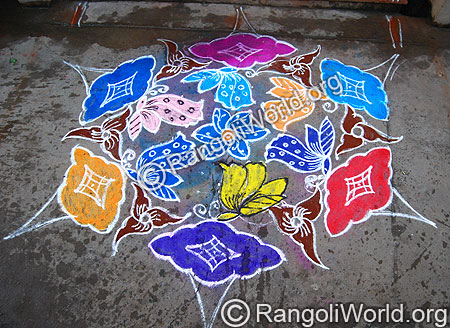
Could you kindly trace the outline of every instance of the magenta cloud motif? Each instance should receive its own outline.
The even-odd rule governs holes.
[[[235,34],[222,38],[216,39],[210,42],[204,43],[198,43],[190,47],[189,51],[196,56],[216,61],[237,68],[251,68],[255,63],[264,64],[268,63],[279,56],[284,56],[292,54],[297,49],[288,43],[277,40],[269,36],[259,36],[243,33],[245,34]]]

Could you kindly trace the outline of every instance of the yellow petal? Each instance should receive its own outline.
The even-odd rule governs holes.
[[[240,210],[241,214],[245,216],[249,216],[260,213],[261,212],[275,205],[285,198],[281,195],[273,195],[271,196],[261,196],[254,198],[243,206]]]
[[[265,210],[281,201],[285,197],[281,194],[283,194],[287,186],[287,178],[281,178],[269,182],[261,186],[261,188],[241,207],[240,212],[243,215],[247,216],[256,214]]]
[[[260,163],[249,163],[244,166],[247,171],[246,182],[242,187],[239,193],[237,200],[239,204],[243,202],[246,198],[258,191],[259,189],[265,181],[266,177],[266,168],[264,164]]]
[[[237,201],[239,192],[244,184],[246,178],[247,172],[245,168],[236,164],[227,165],[223,163],[219,163],[223,170],[223,174],[221,190],[221,199],[224,206],[231,210],[237,209],[239,205]]]
[[[218,218],[216,219],[219,221],[229,221],[237,217],[240,214],[236,213],[227,212],[225,213],[220,214]]]

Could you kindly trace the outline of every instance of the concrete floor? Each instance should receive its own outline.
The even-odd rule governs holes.
[[[334,58],[362,69],[372,68],[395,54],[400,55],[396,63],[401,64],[386,84],[391,112],[389,122],[370,121],[376,128],[393,136],[403,136],[403,140],[391,146],[393,157],[393,185],[416,210],[437,224],[437,228],[410,219],[376,216],[356,226],[340,238],[332,238],[325,232],[322,216],[317,224],[317,248],[322,260],[331,270],[311,266],[292,241],[279,233],[274,225],[259,227],[237,220],[232,223],[237,229],[254,234],[283,250],[288,260],[276,269],[233,284],[225,300],[239,297],[253,307],[262,302],[281,308],[318,308],[334,304],[362,303],[375,308],[404,304],[407,318],[415,308],[449,308],[450,178],[450,30],[433,27],[427,19],[397,16],[402,25],[403,47],[394,47],[385,13],[326,9],[293,9],[252,6],[244,10],[257,31],[289,42],[305,54],[321,45],[321,55],[312,65],[313,83],[320,82],[319,62],[324,58]],[[84,85],[76,72],[64,64],[62,60],[88,67],[113,68],[127,60],[151,53],[161,64],[165,59],[165,48],[157,39],[162,38],[176,41],[181,47],[227,35],[233,29],[235,10],[233,6],[147,2],[90,2],[77,27],[70,24],[78,1],[55,2],[49,9],[23,9],[6,0],[0,13],[0,118],[0,181],[3,191],[0,195],[0,236],[5,236],[20,227],[42,207],[59,186],[70,163],[70,151],[77,143],[101,155],[98,145],[84,140],[60,140],[67,132],[79,126],[78,119],[85,93]],[[110,257],[113,233],[102,235],[65,220],[0,243],[0,327],[202,327],[202,321],[193,289],[187,276],[178,272],[167,262],[156,259],[147,248],[148,242],[159,233],[174,230],[177,226],[170,226],[143,236],[129,236],[122,243],[116,256]],[[209,193],[210,175],[199,182],[193,182],[201,167],[190,169],[185,188],[180,190],[181,203],[165,203],[152,199],[154,205],[164,206],[178,215],[198,203],[208,204],[214,196]],[[287,176],[296,182],[288,194],[287,203],[294,204],[304,196],[303,178],[283,165],[274,164],[269,177]],[[433,327],[433,324],[391,323],[318,324],[313,327]],[[200,287],[206,310],[210,314],[224,289]],[[266,77],[259,77],[252,82],[262,102],[271,98],[264,93],[271,87]],[[62,214],[55,201],[40,215],[41,219],[57,217]],[[128,213],[133,195],[132,188],[126,188],[127,199],[122,208],[118,225]],[[247,327],[291,327],[295,325],[262,322],[258,325],[251,321]],[[397,198],[391,207],[394,211],[412,214]],[[337,128],[344,111],[342,106],[338,113],[328,115]],[[318,111],[307,123],[317,127],[324,115]],[[304,121],[293,126],[300,136],[304,133]],[[387,71],[387,67],[382,67],[372,72],[382,77]],[[212,179],[220,178],[219,170],[211,169]],[[226,327],[219,316],[214,327]],[[260,156],[265,149],[255,147],[255,155]],[[91,82],[98,74],[88,72],[87,77]],[[161,142],[168,139],[165,134],[157,136]],[[175,126],[165,130],[173,135]],[[359,152],[367,151],[373,145],[368,145]],[[243,23],[240,31],[249,31]]]

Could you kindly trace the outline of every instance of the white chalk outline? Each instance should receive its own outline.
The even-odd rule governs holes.
[[[29,232],[40,228],[55,222],[66,219],[70,219],[72,217],[70,216],[64,216],[56,218],[51,219],[43,222],[39,222],[31,226],[29,226],[50,204],[57,195],[57,191],[54,192],[54,193],[44,205],[37,211],[35,215],[31,218],[24,224],[18,229],[3,238],[3,240],[5,240],[12,239],[21,235],[27,232]]]

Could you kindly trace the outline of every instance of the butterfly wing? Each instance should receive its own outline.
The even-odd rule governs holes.
[[[150,100],[152,109],[166,122],[172,125],[187,127],[196,124],[203,119],[203,101],[195,102],[173,94],[168,94],[166,95],[160,95],[155,97]]]

